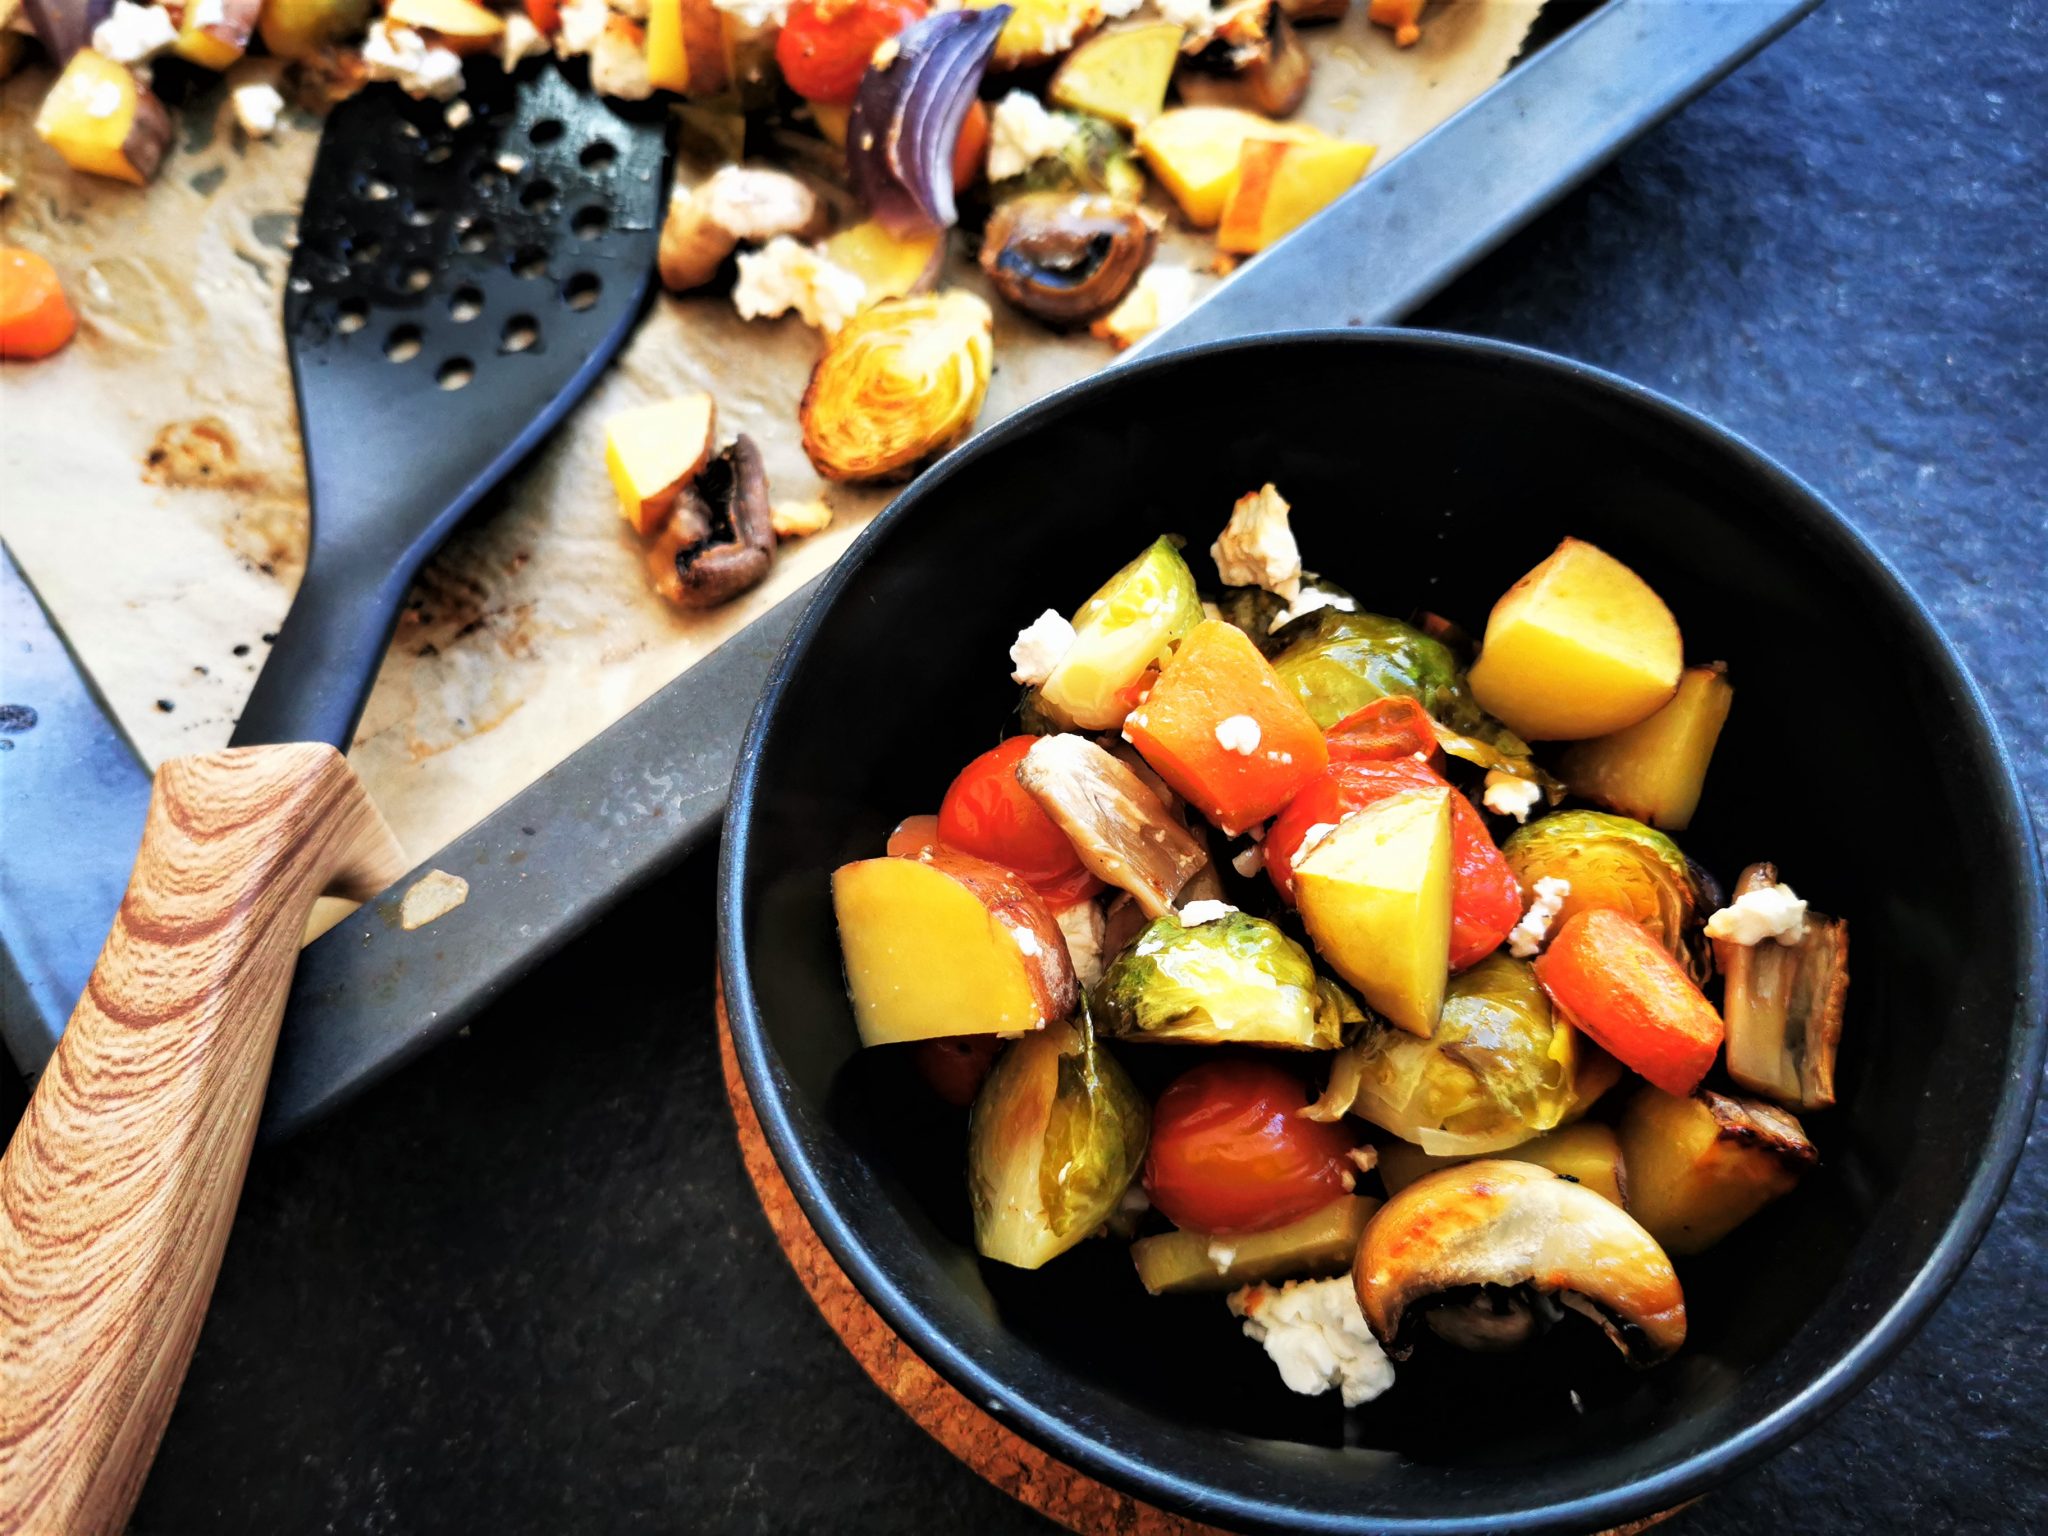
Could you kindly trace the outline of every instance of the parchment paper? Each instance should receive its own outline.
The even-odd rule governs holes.
[[[292,115],[276,139],[251,143],[229,124],[222,95],[189,108],[156,185],[143,190],[66,172],[29,128],[49,75],[39,68],[0,86],[0,163],[21,185],[0,213],[0,234],[49,256],[63,274],[82,323],[77,342],[46,363],[0,366],[0,529],[149,762],[223,744],[300,575],[306,528],[305,488],[278,312],[291,230],[318,133],[314,119]],[[888,494],[822,486],[801,452],[795,410],[820,342],[799,320],[740,323],[723,297],[662,298],[613,369],[489,516],[473,518],[421,575],[361,725],[351,756],[410,855],[424,859],[830,563]],[[776,500],[824,495],[837,514],[828,533],[784,545],[770,581],[742,600],[707,616],[676,612],[648,589],[641,546],[618,517],[603,466],[603,421],[617,409],[694,388],[714,394],[723,432],[746,431],[762,446]],[[1302,31],[1317,65],[1305,119],[1379,146],[1375,169],[1498,80],[1519,49],[1541,0],[1438,0],[1417,47],[1400,51],[1356,2],[1344,22]],[[1103,343],[1051,335],[997,304],[996,369],[981,425],[1094,370],[1112,355]],[[1203,267],[1214,253],[1209,236],[1170,231],[1158,259]],[[971,262],[955,251],[948,280],[979,283]]]

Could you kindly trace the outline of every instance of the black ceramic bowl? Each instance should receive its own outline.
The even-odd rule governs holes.
[[[740,1061],[769,1139],[810,1220],[889,1324],[969,1397],[1054,1453],[1144,1497],[1233,1527],[1341,1531],[1583,1530],[1672,1505],[1781,1446],[1843,1400],[1909,1338],[1969,1258],[2016,1163],[2042,1058],[2043,924],[2040,865],[2018,789],[1970,676],[1912,594],[1841,518],[1786,472],[1696,416],[1611,376],[1528,351],[1438,335],[1357,332],[1267,339],[1135,363],[997,425],[910,488],[838,565],[796,631],[757,713],[734,782],[723,853],[721,958]],[[1089,1243],[1033,1275],[976,1260],[963,1190],[961,1120],[915,1089],[894,1052],[861,1053],[843,986],[827,876],[841,861],[876,855],[899,817],[934,808],[954,769],[1005,733],[1015,700],[1006,651],[1017,629],[1049,605],[1067,612],[1160,530],[1184,532],[1198,577],[1214,580],[1203,553],[1236,496],[1269,479],[1291,500],[1306,559],[1378,610],[1435,609],[1477,630],[1496,596],[1567,533],[1594,540],[1646,576],[1682,621],[1690,658],[1728,660],[1738,697],[1686,850],[1724,877],[1768,857],[1820,908],[1852,918],[1852,987],[1837,1109],[1810,1118],[1823,1169],[1708,1256],[1683,1264],[1692,1336],[1674,1363],[1631,1375],[1604,1344],[1561,1328],[1533,1355],[1479,1358],[1419,1349],[1391,1394],[1357,1413],[1289,1394],[1216,1297],[1149,1299],[1118,1243]],[[1162,1061],[1133,1046],[1120,1057],[1145,1077]]]

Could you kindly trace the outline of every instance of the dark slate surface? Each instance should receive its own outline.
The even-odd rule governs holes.
[[[893,1409],[842,1353],[783,1262],[747,1190],[722,1096],[709,1012],[712,860],[703,857],[582,943],[464,1037],[328,1124],[257,1162],[190,1381],[135,1521],[138,1532],[1035,1530],[1046,1526],[977,1483]],[[2048,533],[2041,488],[2048,479],[2048,9],[2028,0],[1939,8],[1839,0],[1457,286],[1425,320],[1574,353],[1664,389],[1749,435],[1850,511],[1931,603],[1987,681],[2040,822],[2048,803],[2048,671],[2039,637]],[[1943,1312],[1879,1382],[1805,1442],[1674,1521],[1674,1533],[2048,1530],[2048,1323],[2042,1320],[2048,1174],[2038,1123],[2028,1162],[1987,1243]]]

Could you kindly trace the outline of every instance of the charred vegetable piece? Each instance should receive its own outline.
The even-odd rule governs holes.
[[[1005,199],[990,218],[981,247],[980,265],[1000,294],[1017,309],[1056,326],[1079,326],[1118,303],[1152,257],[1156,234],[1140,211],[1106,196],[1035,193]]]
[[[1503,1152],[1571,1119],[1592,1102],[1580,1080],[1581,1044],[1574,1030],[1556,1015],[1527,963],[1497,954],[1450,982],[1434,1032],[1425,1039],[1370,1021],[1357,1040],[1333,1061],[1329,1086],[1312,1111],[1319,1119],[1354,1113],[1437,1156],[1470,1156]]]
[[[686,608],[707,608],[721,605],[762,582],[772,567],[777,544],[765,473],[758,448],[743,434],[706,464],[679,494],[670,526],[690,529],[692,537],[675,539],[673,584],[657,582],[662,594]]]
[[[1453,907],[1453,843],[1451,802],[1458,797],[1446,787],[1407,789],[1363,808],[1320,839],[1293,867],[1299,911],[1320,956],[1396,1027],[1426,1038],[1436,1025],[1445,991]]]
[[[1161,112],[1185,33],[1180,25],[1161,22],[1122,27],[1093,36],[1068,55],[1053,75],[1048,93],[1053,104],[1095,116],[1131,130],[1140,129]]]
[[[1686,829],[1697,808],[1714,748],[1732,705],[1732,692],[1723,663],[1687,669],[1672,700],[1643,721],[1613,734],[1577,743],[1564,754],[1560,769],[1572,792],[1656,827],[1673,830]]]
[[[1102,885],[1083,864],[1071,841],[1018,780],[1015,770],[1037,738],[1016,735],[975,759],[957,776],[945,794],[937,821],[937,835],[948,846],[1013,870],[1055,910],[1100,891]]]
[[[987,862],[941,849],[917,858],[885,857],[842,865],[833,876],[833,893],[845,968],[863,1045],[872,1046],[926,1038],[1035,1031],[1070,1014],[1079,996],[1060,929],[1039,898],[1012,873]]]
[[[1219,250],[1249,255],[1267,248],[1332,203],[1361,178],[1376,151],[1374,145],[1344,141],[1293,143],[1256,139],[1245,143],[1235,181],[1216,232]]]
[[[1241,630],[1222,620],[1206,620],[1189,632],[1164,666],[1146,698],[1123,722],[1126,736],[1170,787],[1225,832],[1235,835],[1275,815],[1326,767],[1328,749],[1316,724]]]
[[[1367,1223],[1381,1202],[1367,1196],[1343,1196],[1283,1227],[1220,1241],[1209,1234],[1177,1230],[1142,1239],[1132,1244],[1132,1257],[1141,1282],[1150,1294],[1232,1290],[1249,1283],[1339,1275],[1349,1268]]]
[[[1562,1126],[1498,1152],[1496,1156],[1541,1167],[1597,1193],[1614,1204],[1627,1209],[1625,1169],[1618,1138],[1613,1128],[1600,1124],[1580,1123]],[[1396,1193],[1428,1174],[1473,1160],[1464,1156],[1433,1156],[1402,1140],[1381,1147],[1377,1166],[1390,1194]]]
[[[1071,842],[1082,863],[1100,880],[1130,893],[1146,916],[1157,919],[1170,914],[1174,900],[1209,860],[1205,848],[1130,769],[1096,744],[1080,736],[1064,734],[1038,738],[1015,768],[1017,779]]]
[[[1208,44],[1189,58],[1178,79],[1182,99],[1191,104],[1243,108],[1275,119],[1289,116],[1301,106],[1311,78],[1311,62],[1281,5],[1256,3],[1234,7]]]
[[[1105,194],[1125,204],[1135,204],[1145,193],[1145,176],[1135,160],[1131,143],[1113,124],[1094,116],[1071,115],[1075,130],[1055,156],[1042,157],[1021,175],[999,184],[997,192],[1088,192]]]
[[[43,100],[35,121],[35,133],[76,170],[143,185],[153,178],[169,144],[171,125],[168,113],[155,95],[139,86],[133,72],[87,48],[76,53]]]
[[[1617,1129],[1629,1175],[1629,1203],[1632,1213],[1671,1253],[1701,1253],[1773,1200],[1790,1191],[1818,1156],[1795,1117],[1773,1106],[1707,1091],[1679,1097],[1648,1087],[1632,1098]]]
[[[1285,124],[1233,107],[1189,106],[1164,111],[1138,134],[1137,146],[1146,163],[1177,202],[1189,223],[1198,229],[1216,227],[1236,180],[1243,146],[1250,139],[1296,139],[1313,142],[1326,137],[1307,124]]]
[[[1530,1164],[1491,1158],[1434,1173],[1389,1198],[1368,1226],[1352,1271],[1361,1308],[1374,1334],[1392,1356],[1406,1358],[1410,1318],[1432,1307],[1465,1302],[1476,1288],[1548,1294],[1594,1320],[1634,1366],[1654,1365],[1682,1347],[1687,1329],[1683,1291],[1669,1259],[1651,1234],[1627,1213],[1589,1189]]]
[[[1094,1232],[1111,1216],[1144,1161],[1149,1128],[1147,1104],[1112,1056],[1095,1041],[1084,1020],[1081,1024],[1061,1023],[1015,1044],[999,1059],[975,1101],[969,1124],[968,1184],[978,1250],[986,1257],[1024,1269],[1036,1269]]]
[[[1723,1021],[1680,965],[1639,922],[1619,912],[1596,908],[1582,911],[1565,923],[1535,963],[1536,975],[1555,1005],[1613,1056],[1652,1083],[1676,1094],[1690,1093],[1713,1064],[1723,1039]]]
[[[1046,64],[1068,53],[1076,44],[1102,24],[1103,12],[1097,0],[1007,0],[1010,13],[1001,31],[990,66],[992,72],[1003,73]],[[968,0],[973,9],[992,8],[998,0]]]
[[[1092,997],[1097,1026],[1108,1036],[1181,1043],[1259,1045],[1322,1050],[1336,1049],[1364,1016],[1342,989],[1316,974],[1311,956],[1274,924],[1240,911],[1188,927],[1171,915],[1154,921],[1109,964]]]
[[[1051,719],[1065,726],[1089,730],[1115,730],[1136,703],[1133,691],[1149,671],[1163,662],[1179,641],[1203,621],[1203,610],[1192,574],[1172,541],[1162,537],[1107,581],[1074,615],[1075,638],[1039,688],[1040,705]]]
[[[1633,917],[1699,981],[1706,974],[1687,947],[1699,911],[1698,891],[1690,864],[1674,842],[1664,834],[1628,818],[1598,811],[1570,810],[1547,816],[1515,831],[1501,848],[1504,858],[1525,891],[1534,891],[1542,878],[1564,879],[1571,887],[1550,926],[1553,934],[1581,911],[1607,908]]]
[[[1771,939],[1751,946],[1717,939],[1714,947],[1724,976],[1723,1010],[1726,1026],[1726,1060],[1730,1076],[1744,1088],[1800,1109],[1820,1109],[1835,1103],[1834,1070],[1849,985],[1847,923],[1807,909],[1801,938],[1790,946]],[[1735,888],[1734,898],[1778,884],[1776,867],[1762,862],[1745,869]]]
[[[1350,1192],[1356,1176],[1351,1156],[1356,1141],[1347,1127],[1316,1122],[1303,1116],[1306,1094],[1301,1082],[1280,1066],[1246,1056],[1205,1063],[1180,1076],[1162,1093],[1155,1108],[1153,1138],[1145,1169],[1145,1188],[1154,1205],[1182,1230],[1229,1237],[1283,1228]]]
[[[957,292],[880,302],[853,319],[831,338],[812,375],[800,407],[805,452],[821,476],[840,481],[891,481],[906,478],[971,431],[985,396],[992,362],[992,316],[986,304],[974,295]]]
[[[1576,739],[1606,735],[1642,721],[1673,698],[1682,667],[1682,642],[1678,626],[1660,596],[1630,568],[1590,543],[1568,538],[1545,560],[1515,583],[1493,608],[1470,682],[1476,700],[1525,740]]]

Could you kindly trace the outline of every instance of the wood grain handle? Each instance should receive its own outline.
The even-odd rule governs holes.
[[[397,844],[342,756],[325,744],[237,749],[172,761],[159,770],[136,868],[99,962],[0,1164],[0,1533],[75,1536],[121,1529],[141,1488],[189,1362],[239,1198],[297,950],[312,902],[324,891],[368,897],[405,871]]]

